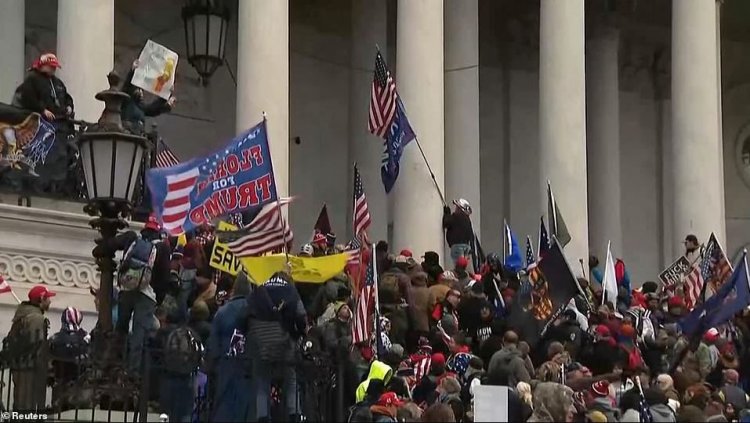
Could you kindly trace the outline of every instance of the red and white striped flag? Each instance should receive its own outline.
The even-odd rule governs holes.
[[[238,257],[256,256],[265,253],[280,250],[293,240],[293,234],[288,222],[283,216],[281,207],[289,204],[293,198],[280,198],[278,202],[266,203],[249,224],[237,231],[219,233],[220,237],[229,237],[233,239],[227,243],[231,251]]]
[[[163,140],[159,140],[157,147],[157,153],[155,159],[155,163],[157,168],[163,168],[178,165],[180,161]]]
[[[167,193],[164,201],[162,217],[163,227],[170,235],[177,236],[184,233],[183,225],[187,219],[190,208],[190,194],[194,189],[200,174],[198,167],[194,167],[180,173],[167,175],[166,177],[167,185]]]
[[[354,187],[353,198],[354,202],[353,213],[353,228],[354,238],[359,239],[365,243],[369,241],[366,238],[366,231],[369,227],[371,223],[371,217],[369,210],[361,176],[359,172],[356,163],[354,166]]]
[[[373,333],[374,323],[374,315],[377,305],[377,275],[375,271],[374,249],[368,249],[371,253],[363,257],[366,265],[364,279],[362,285],[359,289],[356,299],[356,307],[352,324],[352,341],[355,345],[360,343],[369,342]]]
[[[368,130],[373,134],[383,139],[390,129],[396,112],[397,100],[398,95],[396,89],[396,85],[379,51],[376,55],[375,67],[373,81],[371,89],[371,98],[369,112]]]
[[[1,276],[0,277],[0,294],[5,293],[12,292],[12,290],[8,282]]]

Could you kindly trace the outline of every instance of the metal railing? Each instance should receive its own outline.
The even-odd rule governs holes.
[[[34,342],[24,341],[30,337],[6,337],[0,351],[0,411],[44,414],[53,421],[132,422],[159,421],[159,416],[180,409],[189,409],[190,421],[211,422],[219,418],[217,412],[223,401],[233,401],[232,396],[238,394],[222,384],[220,378],[245,378],[250,389],[244,393],[248,402],[243,421],[251,421],[254,417],[255,391],[252,365],[248,356],[222,357],[223,363],[201,363],[198,371],[174,373],[174,363],[188,357],[172,350],[167,351],[151,340],[146,346],[139,370],[134,375],[123,370],[124,359],[117,359],[109,363],[100,362],[93,346],[86,345],[83,350],[74,345],[67,345],[63,355],[46,339]],[[297,377],[297,401],[306,421],[330,421],[335,418],[334,408],[336,384],[335,367],[328,359],[301,354],[294,366]],[[288,417],[284,412],[284,393],[274,381],[269,408],[273,421],[287,421]],[[109,343],[108,346],[124,350],[123,344]],[[181,421],[178,417],[167,421]]]

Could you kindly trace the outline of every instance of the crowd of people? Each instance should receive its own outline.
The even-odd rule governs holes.
[[[672,421],[749,421],[750,413],[746,391],[750,361],[750,315],[746,311],[724,326],[707,330],[696,344],[681,334],[679,322],[688,312],[680,289],[666,290],[653,281],[644,281],[639,289],[631,289],[626,269],[618,273],[619,297],[594,308],[584,304],[602,304],[601,273],[593,256],[590,262],[591,282],[579,277],[580,293],[565,311],[555,316],[537,339],[528,339],[507,319],[515,293],[529,284],[525,272],[510,272],[499,255],[491,253],[476,271],[471,269],[470,248],[455,248],[454,263],[442,267],[437,252],[428,252],[418,261],[408,249],[393,253],[385,241],[377,243],[372,258],[377,261],[379,307],[370,317],[378,323],[369,341],[353,344],[352,327],[357,296],[350,275],[345,272],[319,285],[295,283],[288,272],[277,272],[267,281],[251,281],[243,271],[236,278],[211,268],[207,260],[216,233],[208,224],[187,238],[184,245],[163,235],[156,219],[151,219],[140,233],[126,232],[98,248],[124,251],[117,278],[115,325],[131,374],[149,378],[154,389],[151,410],[168,414],[170,421],[270,421],[274,419],[302,421],[309,412],[310,392],[300,387],[311,378],[300,371],[300,361],[309,360],[314,367],[330,369],[316,389],[336,392],[312,407],[327,410],[320,419],[364,422],[413,421],[473,421],[476,408],[489,406],[474,403],[474,391],[488,385],[501,387],[508,401],[488,405],[507,409],[509,421],[667,422]],[[62,315],[62,330],[45,342],[53,370],[53,407],[63,382],[77,377],[69,361],[86,357],[89,337],[81,328],[82,313],[70,307]],[[47,340],[45,313],[54,294],[42,285],[30,290],[28,300],[19,305],[9,337],[29,337],[34,341]],[[43,409],[44,393],[34,381],[47,376],[37,368],[14,371],[16,408]],[[333,234],[318,234],[300,250],[301,255],[319,256],[342,251]],[[460,204],[444,221],[450,233],[452,224],[471,211]],[[143,358],[162,363],[144,375]],[[686,254],[693,254],[692,236],[688,237]]]

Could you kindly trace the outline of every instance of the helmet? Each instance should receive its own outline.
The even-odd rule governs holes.
[[[313,247],[312,245],[308,243],[309,244],[304,244],[301,248],[301,254],[305,255],[312,256],[313,252]]]
[[[455,200],[454,199],[453,203],[467,214],[471,214],[472,211],[470,203],[465,199],[462,198]]]
[[[493,271],[497,271],[503,267],[502,261],[500,257],[497,253],[490,253],[487,257],[487,263]]]

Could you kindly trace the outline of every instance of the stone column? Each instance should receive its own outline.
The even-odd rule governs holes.
[[[351,0],[352,24],[350,88],[349,107],[349,124],[350,166],[356,161],[365,187],[372,222],[368,234],[373,243],[387,238],[388,214],[388,202],[381,180],[380,165],[384,147],[384,141],[371,134],[367,128],[371,90],[376,50],[376,46],[380,47],[383,57],[387,58],[386,50],[387,38],[387,0]],[[352,193],[352,176],[350,171],[349,192]],[[389,65],[391,71],[395,73],[395,63]],[[351,223],[351,203],[348,209]],[[351,232],[351,224],[347,224],[347,228]]]
[[[585,117],[584,0],[541,0],[540,23],[539,127],[540,133],[540,167],[542,178],[540,190],[546,210],[546,200],[547,179],[551,182],[556,199],[572,238],[566,249],[568,259],[575,264],[580,259],[588,260],[587,180],[586,171],[586,136]],[[575,272],[580,272],[577,266],[573,266]]]
[[[444,185],[444,98],[443,29],[443,0],[399,0],[397,24],[397,86],[412,127],[420,141],[441,191]],[[412,141],[405,149],[401,161],[400,174],[393,190],[393,251],[399,251],[403,248],[411,248],[415,256],[420,256],[426,251],[442,252],[443,248],[442,219],[442,205],[440,197],[416,143]]]
[[[102,103],[94,98],[96,93],[108,88],[106,76],[114,67],[114,19],[115,15],[114,0],[58,0],[57,42],[57,55],[62,67],[58,72],[58,76],[63,80],[75,104],[76,119],[97,122],[103,111]],[[119,74],[124,78],[126,74]],[[125,70],[117,70],[121,73]]]
[[[479,83],[478,54],[479,50],[478,17],[478,0],[446,0],[444,13],[445,25],[445,190],[447,201],[459,198],[465,198],[471,203],[473,211],[472,218],[475,232],[479,235],[481,218],[480,185],[479,103]]]
[[[672,2],[672,139],[674,211],[673,219],[675,239],[665,241],[677,244],[688,233],[695,234],[700,241],[705,241],[711,232],[715,232],[720,242],[725,242],[722,159],[719,132],[719,99],[716,7],[715,0],[681,0]]]
[[[597,28],[587,45],[586,68],[587,149],[589,196],[589,245],[593,254],[597,254],[601,261],[606,255],[607,242],[611,241],[613,254],[622,256],[622,236],[620,170],[619,82],[618,67],[619,33],[617,29],[609,27]]]
[[[0,2],[0,40],[3,40],[0,44],[0,76],[0,102],[11,104],[16,87],[23,81],[25,65],[25,0],[7,0]]]
[[[261,121],[263,112],[267,113],[269,143],[273,162],[277,191],[281,197],[289,194],[289,4],[288,0],[244,0],[239,2],[238,17],[238,46],[236,126],[238,134]]]

